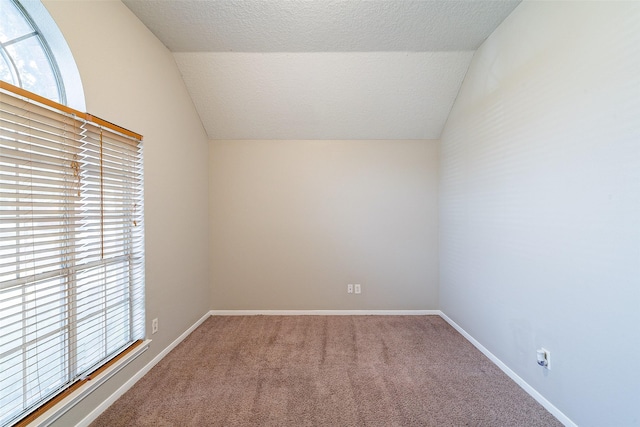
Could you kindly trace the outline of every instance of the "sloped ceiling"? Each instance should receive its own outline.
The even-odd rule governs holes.
[[[521,0],[442,0],[420,1],[385,0],[260,0],[123,0],[129,8],[172,52],[210,139],[435,139],[439,137],[475,50],[518,4]]]

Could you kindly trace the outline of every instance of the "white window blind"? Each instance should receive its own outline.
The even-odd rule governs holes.
[[[141,137],[83,113],[49,102],[3,83],[0,87],[0,425],[11,425],[79,381],[144,336],[144,259],[142,146]]]

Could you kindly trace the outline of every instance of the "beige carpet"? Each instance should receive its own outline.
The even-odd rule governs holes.
[[[241,317],[210,317],[122,397],[103,413],[91,426],[449,426],[557,426],[562,425],[441,318],[435,316],[243,316]]]

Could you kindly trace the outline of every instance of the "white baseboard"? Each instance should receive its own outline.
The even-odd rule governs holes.
[[[162,359],[210,316],[210,313],[207,313],[193,325],[183,333],[146,365],[120,387],[111,395],[77,424],[76,427],[87,427],[103,412],[120,397],[127,391],[140,379],[147,373]]]
[[[213,316],[241,316],[264,315],[329,315],[333,316],[340,315],[439,315],[442,313],[438,310],[212,310],[208,313]]]
[[[561,422],[564,426],[571,427],[578,427],[575,423],[550,402],[499,359],[462,328],[451,319],[443,313],[439,315],[478,349],[524,390]]]

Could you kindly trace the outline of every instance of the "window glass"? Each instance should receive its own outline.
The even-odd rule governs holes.
[[[20,86],[25,89],[60,103],[59,90],[54,71],[42,45],[36,37],[30,37],[16,43],[9,45],[6,49],[13,60],[14,65],[20,78]]]
[[[12,74],[11,69],[8,58],[3,54],[3,50],[0,49],[0,80],[10,83],[17,86],[18,83]]]
[[[0,0],[0,50],[0,79],[57,102],[67,104],[66,96],[62,77],[54,55],[39,28],[29,14],[17,0]]]
[[[26,21],[24,16],[14,3],[12,0],[0,0],[0,9],[3,13],[0,13],[0,43],[4,44],[30,33],[34,32],[33,27]]]

